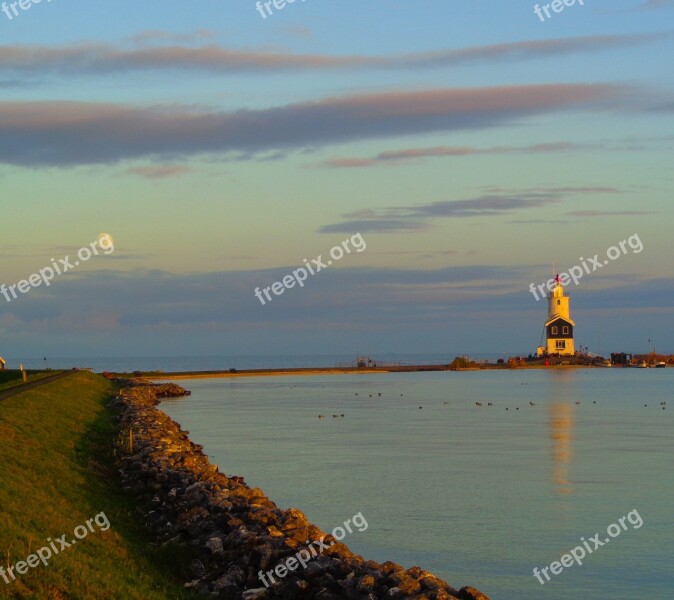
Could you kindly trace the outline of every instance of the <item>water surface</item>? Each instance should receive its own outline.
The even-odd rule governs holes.
[[[355,551],[377,561],[392,560],[407,567],[418,565],[448,580],[453,586],[473,585],[494,599],[548,598],[558,600],[579,597],[618,599],[673,598],[674,532],[673,519],[674,476],[672,472],[674,402],[663,411],[660,402],[670,401],[674,369],[577,369],[269,377],[182,381],[194,394],[165,402],[160,407],[181,424],[226,474],[243,475],[249,485],[261,487],[281,508],[300,507],[311,521],[328,531],[360,511],[370,524],[366,531],[349,535],[344,541]],[[566,568],[543,586],[532,576],[533,567],[543,568],[598,532],[606,539],[606,527],[636,509],[644,524],[637,529],[627,521],[628,529],[586,558],[583,565]]]

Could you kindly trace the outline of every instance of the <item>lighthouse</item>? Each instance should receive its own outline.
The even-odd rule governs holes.
[[[575,323],[570,317],[570,310],[569,306],[570,300],[561,283],[559,275],[555,277],[555,286],[552,291],[547,295],[548,303],[548,315],[545,324],[546,346],[539,349],[539,354],[548,354],[571,355],[575,355],[574,336],[574,329]]]

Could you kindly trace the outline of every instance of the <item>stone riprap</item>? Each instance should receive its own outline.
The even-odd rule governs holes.
[[[406,569],[396,563],[368,561],[350,551],[348,547],[310,523],[301,511],[295,509],[281,510],[261,490],[247,486],[242,477],[224,475],[210,462],[200,446],[189,439],[186,431],[156,407],[160,398],[187,395],[188,391],[175,384],[152,384],[140,381],[123,380],[117,396],[111,401],[119,416],[120,430],[116,448],[123,488],[135,496],[152,536],[161,544],[185,544],[191,547],[196,557],[189,566],[194,578],[184,584],[205,596],[237,600],[292,599],[367,599],[488,600],[487,596],[470,587],[457,590],[432,574],[417,567]],[[257,573],[275,568],[320,539],[329,548],[282,578],[274,577],[275,583],[266,588]]]

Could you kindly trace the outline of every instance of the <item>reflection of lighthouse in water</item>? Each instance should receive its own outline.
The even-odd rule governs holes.
[[[553,458],[552,481],[555,486],[555,491],[560,494],[570,494],[574,491],[568,479],[572,456],[571,442],[573,438],[574,415],[572,406],[566,403],[551,404],[550,427],[550,437],[553,443]]]

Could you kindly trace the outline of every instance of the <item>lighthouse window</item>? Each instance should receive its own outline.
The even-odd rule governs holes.
[[[565,344],[565,340],[557,340],[556,343],[556,348],[557,350],[561,350],[565,349],[566,345]]]
[[[557,305],[560,305],[561,303],[561,301],[559,300],[557,300]]]
[[[564,334],[568,334],[569,332],[569,327],[567,326],[563,326],[562,329],[562,333]]]
[[[558,328],[557,326],[553,326],[551,329],[551,334],[553,335],[557,335],[558,333]]]

